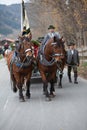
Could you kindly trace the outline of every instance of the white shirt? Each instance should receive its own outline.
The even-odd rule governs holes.
[[[61,38],[59,32],[52,32],[54,33],[49,33],[47,34],[51,37],[49,38],[53,38],[54,36],[58,36],[56,37]]]
[[[71,50],[72,56],[74,54],[74,50]]]

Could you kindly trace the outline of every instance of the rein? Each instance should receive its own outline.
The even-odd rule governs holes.
[[[59,53],[58,53],[54,51],[53,52],[53,54],[49,53],[51,54],[48,54],[50,60],[48,61],[46,58],[45,53],[44,54],[45,50],[45,49],[47,45],[48,44],[50,43],[45,43],[47,44],[43,44],[40,49],[39,55],[41,64],[48,66],[51,66],[56,62],[55,57],[60,57],[64,55],[64,54],[61,53],[63,52]],[[61,42],[59,45],[58,43],[54,41],[54,43],[52,40],[51,46],[53,46],[53,50],[54,50],[55,45],[58,45],[60,48]],[[48,51],[50,49],[48,45]],[[51,58],[52,59],[50,59],[50,58]]]
[[[25,62],[26,58],[26,56],[23,60],[23,61],[18,71],[16,72],[19,72],[22,67],[24,62]]]

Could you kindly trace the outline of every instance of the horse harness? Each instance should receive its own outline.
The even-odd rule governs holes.
[[[56,61],[54,57],[56,56],[60,56],[59,57],[64,55],[61,53],[62,54],[58,53],[53,53],[52,55],[48,55],[52,58],[51,61],[47,61],[45,57],[44,51],[46,46],[46,44],[45,44],[43,45],[42,45],[39,51],[38,56],[41,64],[45,65],[46,66],[51,66],[56,63]],[[56,45],[58,43],[55,42],[53,43],[50,44],[52,45]]]
[[[12,65],[15,64],[19,69],[20,71],[21,68],[25,68],[29,67],[32,63],[33,62],[33,54],[32,55],[32,56],[28,57],[27,59],[26,54],[26,53],[30,51],[33,53],[33,52],[33,48],[29,48],[27,49],[22,53],[18,52],[18,49],[19,49],[21,44],[18,45],[20,46],[16,46],[19,48],[16,48],[16,50],[13,55],[10,63],[10,69],[12,70]],[[22,60],[24,61],[21,61],[20,56],[24,56],[26,57]],[[11,72],[12,72],[13,71],[11,71]]]

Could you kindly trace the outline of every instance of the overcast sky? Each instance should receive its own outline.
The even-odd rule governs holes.
[[[9,4],[21,3],[22,0],[0,0],[0,4],[11,5]]]
[[[21,3],[23,1],[21,0],[0,0],[0,4],[10,5],[11,4]],[[30,0],[24,0],[24,2],[28,1]]]

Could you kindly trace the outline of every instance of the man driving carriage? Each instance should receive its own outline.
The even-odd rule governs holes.
[[[55,32],[55,27],[53,25],[49,25],[48,30],[49,31],[45,36],[43,41],[42,44],[45,44],[49,39],[54,37],[55,36],[59,38],[61,38],[59,32]]]
[[[61,38],[59,32],[55,32],[55,27],[53,25],[49,25],[48,30],[49,31],[45,36],[40,47],[39,53],[43,54],[45,46],[49,39],[54,38],[54,36],[58,38],[59,40]]]

